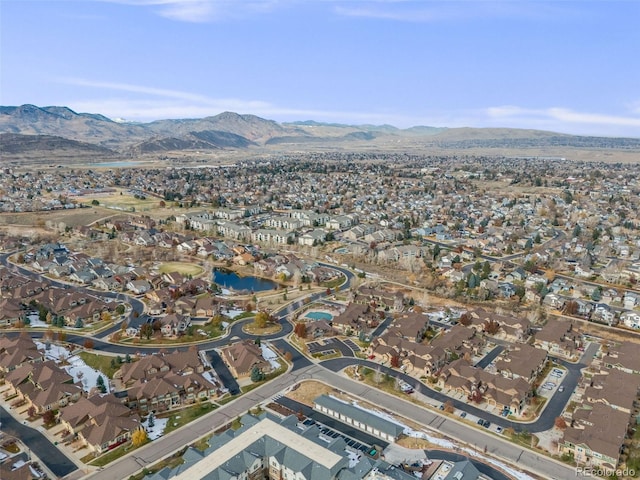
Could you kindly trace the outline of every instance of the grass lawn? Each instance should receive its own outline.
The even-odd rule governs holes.
[[[105,374],[108,378],[112,379],[114,374],[120,367],[117,363],[112,368],[111,363],[113,360],[115,364],[116,357],[113,356],[101,355],[85,352],[77,353],[87,365],[95,369],[100,371]]]
[[[169,418],[166,426],[164,432],[165,435],[181,427],[214,410],[216,406],[207,401],[200,404],[196,404],[192,406],[179,411],[173,412]]]
[[[134,449],[130,441],[101,455],[89,464],[95,466],[104,466],[128,453]],[[86,463],[85,459],[91,456],[84,457],[83,460]]]
[[[100,206],[113,209],[120,209],[124,211],[135,211],[139,212],[157,208],[159,205],[159,199],[152,197],[146,197],[146,199],[135,198],[134,196],[124,192],[121,194],[110,194],[105,196],[101,195],[93,195],[83,198],[85,204],[91,204],[92,200],[97,200]]]
[[[200,266],[189,263],[179,262],[168,262],[160,265],[159,270],[160,273],[166,273],[177,272],[185,276],[191,275],[193,277],[197,276],[203,273],[204,269]]]

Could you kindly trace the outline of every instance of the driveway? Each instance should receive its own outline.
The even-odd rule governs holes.
[[[231,395],[235,395],[240,393],[240,387],[228,368],[216,350],[209,350],[205,352],[207,355],[211,364],[223,385],[228,389]]]
[[[0,407],[0,429],[4,432],[17,438],[31,450],[46,466],[50,471],[58,477],[63,477],[75,471],[79,468],[46,438],[42,433],[30,427],[19,422],[2,407]]]

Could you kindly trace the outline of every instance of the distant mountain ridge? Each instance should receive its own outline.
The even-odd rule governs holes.
[[[146,123],[115,121],[101,114],[78,113],[65,106],[51,106],[41,107],[27,104],[19,106],[0,106],[0,133],[2,137],[0,158],[30,154],[37,156],[64,152],[69,155],[111,156],[120,154],[130,156],[176,151],[192,151],[232,149],[252,149],[275,145],[300,147],[339,148],[385,145],[401,146],[405,142],[417,142],[425,148],[434,147],[446,149],[555,147],[640,149],[640,139],[574,136],[545,131],[503,128],[453,128],[422,126],[400,129],[391,125],[349,125],[319,122],[312,120],[280,123],[253,115],[224,112],[214,116],[192,119],[166,119]]]

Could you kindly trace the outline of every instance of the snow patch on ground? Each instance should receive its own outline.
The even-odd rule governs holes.
[[[277,369],[280,368],[280,363],[279,363],[277,354],[269,347],[267,345],[261,344],[262,355],[265,360],[268,361],[273,369]]]
[[[147,433],[149,439],[154,440],[162,436],[166,426],[168,422],[168,418],[162,418],[162,419],[154,417],[154,425],[151,427],[148,426],[148,417],[145,421],[141,422],[142,427],[144,428]]]
[[[238,309],[234,309],[232,310],[228,310],[225,312],[225,316],[226,315],[232,319],[234,319],[245,312],[244,310]]]
[[[111,392],[108,377],[103,373],[90,367],[78,356],[69,356],[69,352],[66,348],[53,344],[49,344],[49,349],[44,343],[36,342],[38,348],[44,350],[46,359],[58,362],[66,361],[70,364],[62,367],[68,374],[73,376],[74,380],[81,383],[84,391],[88,393],[93,388],[97,386],[97,380],[99,376],[102,376],[107,393]]]
[[[484,456],[479,453],[467,447],[461,447],[457,444],[449,440],[431,435],[423,431],[417,431],[398,421],[389,414],[372,409],[366,409],[362,407],[354,400],[352,405],[374,415],[378,416],[403,427],[405,435],[423,439],[442,448],[454,450],[456,449],[461,453],[468,456],[480,458],[487,463],[494,465],[495,467],[504,471],[517,480],[535,480],[531,476],[519,471],[500,461],[493,458]]]

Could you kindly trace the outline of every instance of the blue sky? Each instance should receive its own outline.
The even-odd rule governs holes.
[[[530,128],[580,134],[640,137],[640,1],[577,0],[553,1],[504,0],[500,1],[362,0],[0,0],[0,105],[65,105],[75,110],[140,121],[168,118],[197,118],[229,111],[252,114],[279,121],[312,120],[356,124],[391,124],[402,128],[414,125]]]

